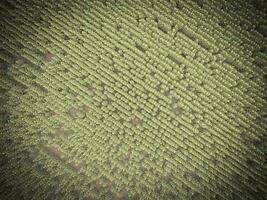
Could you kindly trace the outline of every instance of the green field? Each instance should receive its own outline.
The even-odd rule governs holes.
[[[267,199],[267,4],[263,1],[241,0],[63,0],[54,1],[49,0],[1,0],[0,6],[0,200],[174,200],[229,199],[262,200]]]

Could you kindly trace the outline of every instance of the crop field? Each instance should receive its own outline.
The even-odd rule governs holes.
[[[267,200],[267,2],[262,0],[95,0],[45,0],[1,0],[0,6],[0,200],[211,200]]]

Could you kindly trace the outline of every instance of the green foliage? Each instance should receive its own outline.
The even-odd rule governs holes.
[[[0,51],[0,183],[0,199],[37,199],[91,200],[148,199],[158,200],[173,199],[263,199],[267,196],[266,167],[266,135],[267,131],[266,114],[266,76],[267,72],[266,37],[266,9],[263,1],[192,0],[188,1],[160,0],[132,0],[28,1],[16,0],[16,2],[4,1],[0,3],[1,18]]]

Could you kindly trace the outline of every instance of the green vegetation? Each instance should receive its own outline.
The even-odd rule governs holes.
[[[231,199],[264,200],[267,195],[267,101],[266,79],[267,73],[267,9],[265,1],[223,0],[84,0],[73,1],[67,0],[53,1],[25,0],[7,1],[0,1],[0,103],[0,200],[77,200],[130,200]]]

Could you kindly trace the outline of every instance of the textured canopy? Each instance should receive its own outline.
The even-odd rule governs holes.
[[[234,199],[263,200],[267,195],[267,109],[266,105],[267,41],[267,11],[263,1],[237,0],[101,0],[43,0],[0,0],[0,103],[0,200],[127,200]]]

